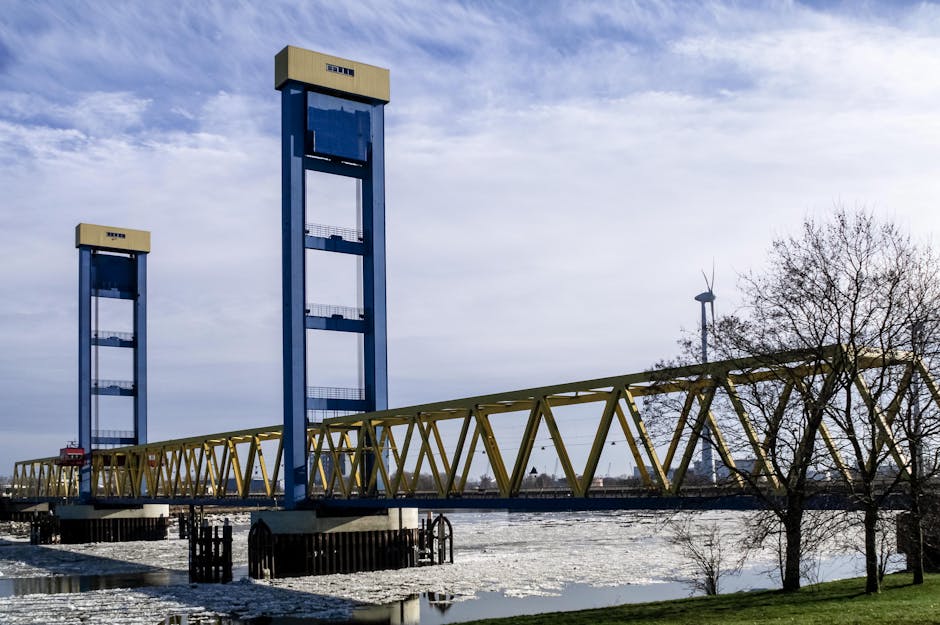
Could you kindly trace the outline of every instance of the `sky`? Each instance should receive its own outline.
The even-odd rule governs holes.
[[[0,475],[17,460],[52,455],[77,433],[77,222],[151,230],[148,285],[150,440],[276,424],[281,417],[279,94],[273,87],[273,55],[288,44],[390,68],[392,97],[386,108],[386,167],[389,403],[392,407],[640,371],[677,352],[676,339],[697,328],[703,277],[715,264],[716,309],[727,314],[738,307],[737,275],[761,267],[771,241],[838,207],[865,208],[931,243],[940,229],[936,200],[940,195],[940,5],[902,2],[319,2],[0,2]],[[308,300],[349,306],[352,266],[317,258]],[[348,337],[317,338],[313,385],[348,386],[331,359],[349,351]],[[130,358],[109,354],[100,377],[125,377]],[[318,180],[309,193],[313,203],[349,192]],[[126,312],[108,302],[102,318],[120,322]],[[123,408],[103,400],[108,416]]]

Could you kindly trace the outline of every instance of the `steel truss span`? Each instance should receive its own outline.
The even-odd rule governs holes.
[[[565,508],[674,508],[683,500],[691,507],[752,507],[745,497],[749,487],[780,491],[778,457],[767,453],[769,443],[747,400],[759,386],[763,395],[775,397],[770,413],[796,409],[837,376],[851,375],[855,394],[876,414],[876,445],[893,467],[886,479],[904,479],[910,467],[899,417],[916,390],[922,397],[917,410],[940,409],[940,391],[922,362],[907,353],[890,353],[833,346],[817,352],[793,352],[654,371],[333,418],[307,425],[310,504],[330,505]],[[92,496],[96,501],[267,504],[283,500],[278,488],[282,475],[282,427],[273,426],[96,451],[91,454]],[[800,441],[800,453],[814,453],[829,471],[817,481],[822,506],[833,505],[827,497],[850,490],[858,474],[846,452],[851,444],[825,416],[813,439]],[[55,457],[16,462],[13,479],[14,498],[33,500],[68,499],[78,496],[78,467],[57,465]],[[693,473],[693,460],[707,424],[723,471],[714,484]],[[595,480],[601,460],[614,455],[637,466],[637,478],[614,488]],[[562,476],[550,484],[538,484],[528,469],[537,445],[542,463],[554,461]],[[577,438],[585,440],[580,456],[571,452]],[[577,407],[574,425],[564,423],[572,407]],[[490,476],[485,484],[472,478],[478,475]],[[940,441],[924,440],[934,450]],[[747,469],[738,465],[746,454]],[[882,386],[873,389],[874,376]]]

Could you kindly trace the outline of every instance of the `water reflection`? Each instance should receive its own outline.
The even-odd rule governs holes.
[[[688,591],[679,583],[663,583],[651,585],[638,585],[623,587],[601,588],[580,584],[569,585],[560,590],[557,596],[510,597],[498,592],[481,592],[470,598],[457,596],[447,593],[429,592],[400,601],[382,605],[365,605],[354,608],[348,619],[335,619],[287,617],[260,617],[243,620],[188,621],[187,624],[212,625],[442,625],[479,619],[608,606],[640,601],[650,601],[688,596]],[[182,625],[183,621],[168,620],[166,625]]]
[[[377,625],[418,625],[421,620],[421,603],[417,597],[412,597],[404,600],[382,605],[370,605],[358,607],[353,610],[351,623]]]
[[[428,605],[441,614],[446,614],[453,604],[456,596],[448,593],[428,592],[423,595],[427,598]]]
[[[346,624],[369,625],[419,625],[421,601],[416,597],[384,605],[365,605],[354,608],[350,618],[345,620],[338,620],[315,618],[277,617],[266,616],[247,619],[233,619],[226,617],[220,617],[181,615],[169,615],[154,625],[341,625]]]
[[[187,615],[171,615],[154,625],[239,625],[243,623],[242,621],[233,620],[225,617],[191,616]]]
[[[440,593],[427,593],[421,597],[417,596],[383,605],[364,605],[353,608],[349,619],[333,619],[266,616],[244,619],[233,619],[226,617],[193,616],[185,615],[170,615],[154,625],[354,625],[418,625],[426,620],[422,620],[421,615],[422,604],[430,605],[430,595],[435,603],[440,603],[442,597],[454,597]]]
[[[18,578],[0,578],[0,597],[18,596],[36,594],[78,593],[99,590],[121,588],[135,588],[151,586],[165,586],[188,583],[187,573],[165,570],[152,571],[122,574],[100,575],[76,575]]]

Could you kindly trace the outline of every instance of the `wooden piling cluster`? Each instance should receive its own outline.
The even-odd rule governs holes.
[[[37,515],[30,519],[30,545],[45,545],[58,543],[60,538],[59,519],[49,514]]]
[[[166,539],[168,534],[167,517],[147,518],[74,519],[64,519],[51,515],[38,515],[30,521],[30,544],[81,544],[103,542],[149,541]]]
[[[225,524],[221,527],[211,526],[204,520],[201,524],[189,523],[187,531],[189,543],[189,576],[190,582],[203,583],[226,583],[232,581],[232,527],[226,518]]]
[[[201,506],[197,512],[194,506],[190,505],[188,515],[182,511],[176,514],[179,538],[182,539],[189,539],[191,528],[200,526],[205,522],[206,516]]]
[[[59,519],[61,544],[78,544],[98,542],[113,542],[165,540],[168,536],[168,519],[164,517],[152,518],[115,518],[93,519]]]

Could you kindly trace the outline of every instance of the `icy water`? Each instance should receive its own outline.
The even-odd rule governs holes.
[[[245,580],[247,560],[247,518],[235,518],[234,558],[236,582],[227,585],[187,584],[187,542],[177,539],[148,543],[30,546],[22,536],[0,535],[0,623],[85,623],[259,625],[328,623],[373,623],[439,625],[481,618],[605,606],[688,596],[691,590],[683,581],[692,574],[683,556],[668,542],[662,513],[628,512],[535,514],[463,513],[450,515],[455,531],[455,564],[410,569],[265,581]],[[766,572],[773,569],[774,559],[770,553],[754,553],[745,572],[726,581],[724,591],[775,587]],[[857,575],[859,557],[834,546],[817,571],[820,580]],[[693,515],[697,523],[716,522],[731,535],[741,532],[748,518],[744,513],[712,512]]]

